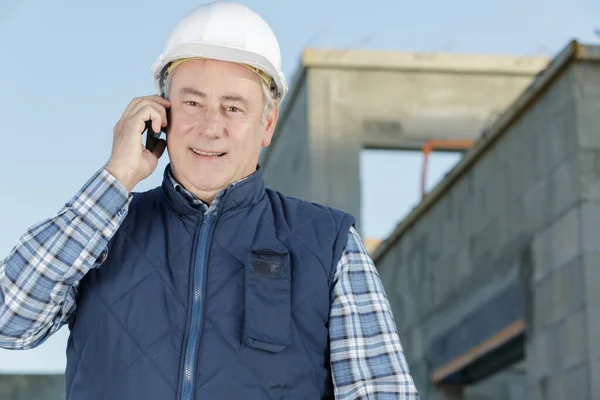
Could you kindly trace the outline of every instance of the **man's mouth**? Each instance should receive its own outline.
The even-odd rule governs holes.
[[[208,157],[220,157],[227,153],[224,152],[210,152],[199,150],[192,148],[191,149],[195,154]]]

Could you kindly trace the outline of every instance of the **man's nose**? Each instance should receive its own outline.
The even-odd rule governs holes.
[[[200,135],[211,138],[216,138],[220,136],[222,131],[222,123],[223,125],[222,116],[218,108],[208,107],[203,110],[198,120],[197,126],[197,130]]]

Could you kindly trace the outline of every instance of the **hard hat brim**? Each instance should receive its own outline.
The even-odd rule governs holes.
[[[163,53],[151,67],[155,88],[158,94],[162,94],[163,75],[165,67],[170,63],[178,59],[197,57],[251,65],[263,71],[273,78],[275,84],[277,89],[277,96],[279,101],[283,100],[288,88],[284,77],[274,65],[264,56],[243,49],[200,42],[182,44],[174,47],[166,53]]]

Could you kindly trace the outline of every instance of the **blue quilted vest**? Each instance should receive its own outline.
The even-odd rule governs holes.
[[[67,350],[66,391],[68,400],[158,400],[281,399],[294,400],[333,399],[333,389],[329,359],[328,324],[333,273],[344,247],[353,218],[342,212],[288,197],[265,188],[260,167],[252,176],[226,190],[207,214],[190,203],[172,186],[166,171],[162,186],[134,196],[127,217],[109,245],[107,260],[84,277],[79,288],[76,315],[69,325],[71,330]]]

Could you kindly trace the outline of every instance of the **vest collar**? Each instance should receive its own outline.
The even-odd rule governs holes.
[[[258,203],[263,197],[265,193],[264,179],[261,168],[257,165],[255,172],[249,176],[239,181],[232,184],[225,190],[219,192],[212,203],[211,208],[218,208],[221,212],[248,207]],[[203,214],[207,209],[206,205],[200,202],[199,199],[190,199],[191,193],[187,192],[187,195],[181,192],[186,189],[172,178],[170,164],[166,166],[163,174],[162,191],[170,205],[180,214],[184,215],[195,214]]]

